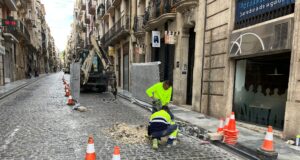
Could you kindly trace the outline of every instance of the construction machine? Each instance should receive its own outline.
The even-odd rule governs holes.
[[[113,65],[110,60],[108,55],[107,54],[103,49],[96,41],[95,37],[91,35],[90,37],[90,41],[92,45],[92,49],[85,51],[82,52],[81,57],[82,61],[81,62],[81,89],[91,89],[96,88],[96,89],[101,92],[110,91],[115,95],[116,98],[117,91],[116,78]]]

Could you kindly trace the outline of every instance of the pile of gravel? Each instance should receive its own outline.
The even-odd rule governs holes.
[[[124,144],[133,144],[144,143],[148,143],[149,141],[147,134],[147,127],[144,125],[131,125],[124,123],[118,123],[114,125],[112,125],[114,126],[105,130],[108,134],[116,140]]]

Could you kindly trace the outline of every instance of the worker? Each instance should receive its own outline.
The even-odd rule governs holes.
[[[168,105],[170,102],[172,95],[172,82],[169,80],[167,80],[163,82],[159,82],[153,85],[149,88],[146,90],[146,94],[151,98],[153,99],[153,103],[152,112],[153,113],[160,110],[162,106],[165,106],[165,108],[170,115],[172,120],[174,117],[172,113],[170,111]]]
[[[152,141],[152,148],[154,149],[158,149],[158,141],[161,140],[162,137],[164,137],[168,136],[167,145],[167,147],[171,147],[171,145],[175,145],[174,141],[176,138],[178,133],[178,129],[177,126],[174,121],[171,120],[171,116],[170,115],[167,111],[167,106],[162,106],[162,108],[161,110],[156,112],[151,115],[148,128],[148,136],[151,137]]]

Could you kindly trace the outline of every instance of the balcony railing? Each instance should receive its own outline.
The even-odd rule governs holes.
[[[86,10],[86,0],[79,0],[79,4],[80,10]]]
[[[101,40],[102,44],[107,45],[105,44],[110,44],[120,39],[124,36],[127,36],[129,33],[130,27],[129,20],[129,16],[125,15],[124,15],[113,25],[109,31],[105,33]]]
[[[148,31],[154,29],[158,27],[162,24],[169,20],[174,20],[176,17],[176,9],[175,11],[173,6],[172,8],[172,2],[174,1],[168,0],[158,0],[154,1],[149,1],[149,3],[145,11],[143,22],[144,26],[145,24],[145,29]]]
[[[106,0],[106,11],[108,11],[112,6],[111,0]]]
[[[105,7],[103,3],[102,3],[98,6],[97,11],[97,18],[99,19],[103,17],[105,13]]]
[[[144,18],[146,16],[136,16],[134,20],[134,31],[135,33],[140,32],[144,32],[145,31],[144,28],[144,22],[143,24]]]
[[[88,6],[89,10],[89,14],[94,15],[95,15],[96,11],[96,1],[94,0],[89,0]]]
[[[17,24],[15,28],[7,27],[5,27],[5,32],[13,34],[16,38],[20,40],[20,39],[24,39],[26,41],[30,43],[30,35],[27,29],[23,23],[24,22],[18,21],[17,20]]]
[[[6,4],[10,10],[14,11],[18,10],[17,9],[16,3],[17,5],[16,0],[6,0]]]

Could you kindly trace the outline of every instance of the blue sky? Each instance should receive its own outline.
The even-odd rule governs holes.
[[[75,2],[75,0],[41,0],[41,2],[45,5],[46,13],[46,20],[50,28],[52,36],[54,37],[56,46],[58,47],[60,51],[64,50],[67,42],[67,37],[70,33],[71,29],[71,24],[73,20],[73,10]]]

